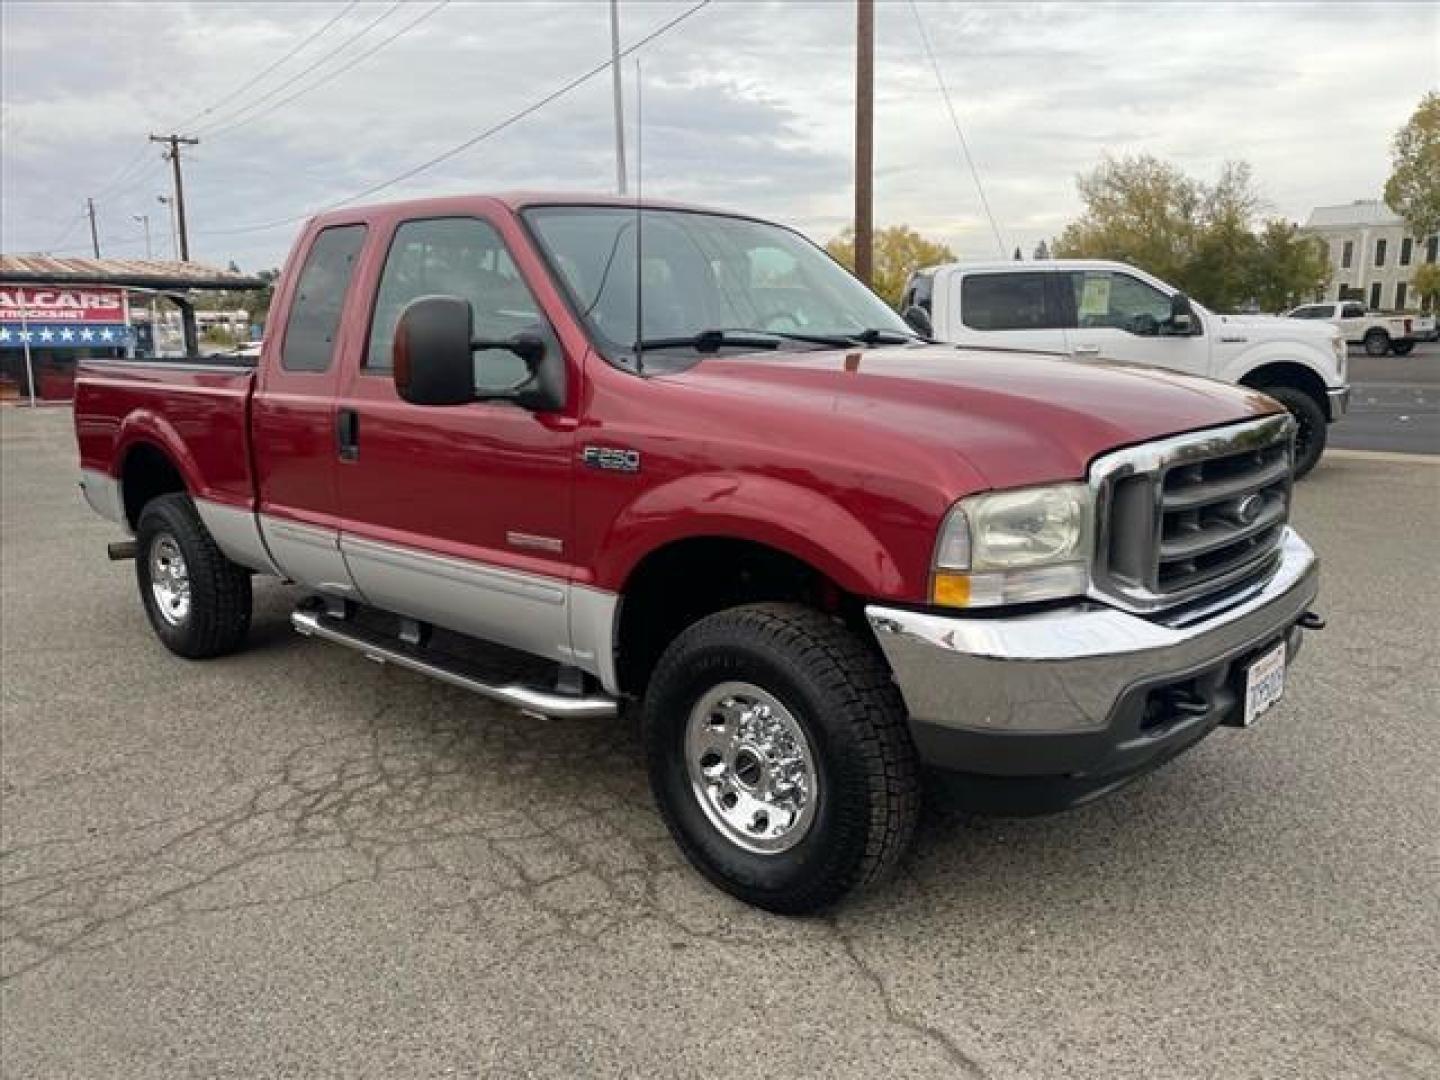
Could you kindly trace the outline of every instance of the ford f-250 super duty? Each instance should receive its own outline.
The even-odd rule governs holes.
[[[904,850],[916,820],[922,764],[967,775],[978,797],[1004,809],[1056,809],[1101,794],[1190,747],[1219,725],[1248,726],[1279,697],[1317,590],[1317,558],[1289,525],[1293,421],[1261,393],[1151,369],[1077,365],[1014,351],[958,350],[919,339],[885,304],[796,232],[752,218],[657,203],[511,195],[453,198],[330,212],[306,226],[281,278],[258,367],[112,362],[85,365],[74,408],[85,498],[131,534],[111,555],[135,558],[140,596],[156,634],[181,657],[211,657],[241,647],[251,616],[251,574],[272,574],[309,590],[292,617],[299,631],[450,682],[540,716],[606,719],[636,701],[653,792],[673,836],[696,867],[726,890],[773,911],[812,911],[886,870]]]

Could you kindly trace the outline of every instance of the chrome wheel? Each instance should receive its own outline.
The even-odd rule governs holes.
[[[710,689],[693,706],[686,728],[685,758],[692,791],[708,818],[726,838],[747,851],[770,854],[786,851],[803,839],[813,821],[819,796],[819,781],[814,752],[800,723],[776,698],[758,687],[745,682],[727,682]]]
[[[156,608],[167,623],[178,626],[188,618],[191,605],[191,592],[188,568],[178,543],[170,533],[157,534],[150,547],[148,562],[150,585]]]

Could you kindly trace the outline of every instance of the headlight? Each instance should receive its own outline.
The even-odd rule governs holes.
[[[1090,490],[1084,484],[1068,484],[983,494],[962,500],[947,515],[937,544],[930,599],[936,604],[954,607],[980,607],[1029,602],[1083,594],[1089,582],[1089,553],[1093,514]]]

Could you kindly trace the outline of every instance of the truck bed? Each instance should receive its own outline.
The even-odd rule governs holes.
[[[192,496],[239,506],[253,506],[254,490],[248,439],[250,399],[255,377],[254,365],[225,357],[177,360],[83,360],[77,373],[74,405],[81,469],[121,477],[128,452],[141,439],[164,446],[181,471]]]

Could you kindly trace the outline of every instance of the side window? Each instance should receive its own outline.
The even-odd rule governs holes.
[[[401,313],[414,298],[447,294],[470,301],[473,314],[473,333],[476,338],[506,339],[522,331],[539,332],[553,349],[556,345],[534,299],[514,265],[498,232],[489,224],[476,218],[437,218],[405,222],[397,228],[386,259],[375,302],[364,366],[366,373],[390,372],[395,331]],[[523,360],[507,350],[485,350],[474,353],[476,390],[500,391],[515,385],[529,376]]]
[[[961,283],[961,313],[963,323],[971,329],[984,331],[1027,330],[1063,328],[1063,320],[1060,313],[1051,302],[1046,280],[1049,275],[1039,272],[1003,273],[966,273]]]
[[[1363,305],[1356,303],[1346,303],[1343,308],[1341,314],[1341,318],[1363,318],[1365,314]]]
[[[327,228],[317,235],[301,271],[284,331],[281,367],[285,371],[318,373],[328,370],[349,284],[366,235],[366,226],[357,224]]]
[[[1157,336],[1170,317],[1170,302],[1167,296],[1151,286],[1127,274],[1105,271],[1082,271],[1069,274],[1074,291],[1078,325],[1082,329],[1113,328],[1144,336]]]
[[[1308,306],[1298,308],[1291,312],[1290,317],[1302,319],[1320,319],[1324,317],[1324,309],[1316,306]]]

